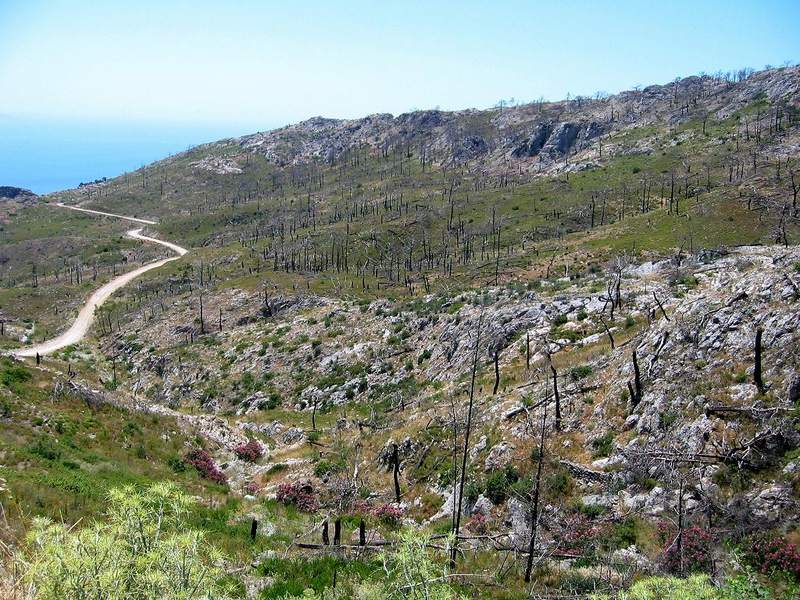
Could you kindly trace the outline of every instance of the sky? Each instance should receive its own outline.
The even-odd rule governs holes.
[[[134,146],[156,149],[135,160],[153,160],[155,151],[169,153],[194,143],[276,127],[318,115],[351,118],[379,112],[401,113],[414,109],[488,107],[503,99],[529,100],[618,91],[693,74],[800,62],[800,0],[583,1],[421,2],[339,0],[335,2],[304,1],[110,0],[0,0],[0,186],[5,175],[1,162],[9,159],[9,130],[18,138],[27,129],[79,139],[128,137]]]

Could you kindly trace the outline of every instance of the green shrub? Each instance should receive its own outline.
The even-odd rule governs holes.
[[[32,374],[25,367],[18,365],[5,366],[0,373],[0,384],[16,393],[20,393],[23,389],[21,384],[27,382],[32,378]]]
[[[592,367],[588,365],[583,365],[572,368],[570,372],[570,376],[573,381],[578,381],[591,375],[593,371]]]
[[[494,472],[486,479],[485,490],[486,496],[495,504],[502,504],[506,499],[511,486],[519,480],[519,474],[515,468],[509,465],[503,469]]]
[[[560,468],[547,476],[545,481],[547,488],[550,492],[551,497],[555,499],[563,499],[569,492],[572,486],[572,479],[567,471],[562,468]]]
[[[187,466],[185,462],[181,458],[177,456],[173,456],[167,459],[168,466],[176,473],[181,473],[187,471]]]
[[[50,461],[57,460],[61,457],[62,451],[52,439],[45,437],[40,437],[28,447],[28,451],[35,456]]]
[[[608,457],[611,453],[613,449],[614,433],[611,430],[601,437],[597,438],[591,442],[593,450],[593,457],[596,458]]]
[[[685,579],[673,577],[647,577],[637,582],[627,591],[622,592],[616,596],[616,600],[663,600],[669,598],[677,600],[723,600],[723,594],[712,585],[707,575],[695,575]],[[592,600],[611,600],[610,596],[603,594],[596,594],[591,596]]]
[[[344,464],[323,459],[317,462],[314,467],[314,472],[315,476],[322,478],[331,474],[340,472],[344,470],[345,466]]]
[[[626,548],[636,543],[637,539],[637,522],[632,516],[616,524],[615,523],[608,536],[608,543],[613,548]]]
[[[197,590],[202,590],[204,598],[218,600],[227,598],[225,591],[218,582],[224,572],[217,566],[223,558],[215,549],[204,542],[202,533],[186,528],[186,518],[192,500],[171,484],[161,482],[141,492],[131,486],[110,491],[106,519],[80,527],[71,527],[43,518],[35,518],[28,536],[30,551],[18,557],[24,566],[26,581],[35,588],[37,600],[60,600],[64,598],[103,598],[109,600],[124,600],[136,598],[161,598],[165,600],[178,600],[196,597]]]

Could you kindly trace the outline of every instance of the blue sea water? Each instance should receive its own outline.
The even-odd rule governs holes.
[[[151,123],[124,123],[63,121],[12,117],[0,115],[0,186],[6,185],[30,189],[39,194],[77,187],[79,183],[119,175],[198,144],[270,128],[264,127],[182,125]]]

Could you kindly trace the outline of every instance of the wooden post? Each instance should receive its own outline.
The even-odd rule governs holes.
[[[340,545],[341,541],[341,519],[337,518],[334,523],[334,545]]]
[[[36,355],[36,364],[39,365],[41,360],[39,352],[37,352]]]
[[[326,519],[323,523],[322,528],[322,541],[323,545],[329,545],[330,541],[329,540],[329,533],[328,529],[329,529],[328,521]]]
[[[363,518],[361,518],[359,526],[359,546],[366,546],[366,533],[365,522]]]
[[[253,543],[256,539],[258,524],[258,523],[257,519],[253,518],[251,524],[250,534],[251,540]]]

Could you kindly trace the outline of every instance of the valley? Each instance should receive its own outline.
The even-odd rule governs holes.
[[[104,513],[111,490],[147,490],[194,499],[179,510],[184,528],[202,531],[213,553],[220,598],[623,598],[631,586],[661,585],[665,597],[681,597],[676,586],[697,585],[708,598],[792,598],[800,588],[800,353],[800,67],[690,77],[617,94],[454,112],[434,110],[347,120],[315,118],[288,127],[198,146],[118,177],[39,197],[17,195],[0,200],[0,508],[0,543],[11,561],[37,516],[60,520],[69,527]],[[425,576],[407,575],[414,564]]]

